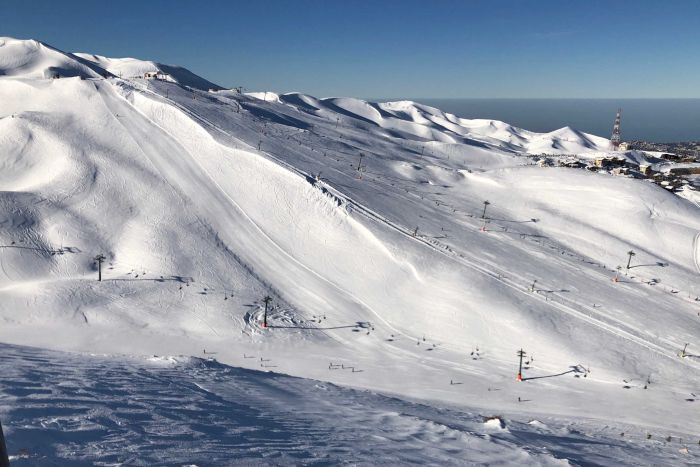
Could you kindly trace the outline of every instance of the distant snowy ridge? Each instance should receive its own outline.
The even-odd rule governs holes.
[[[282,103],[307,113],[331,119],[352,119],[383,128],[388,136],[420,140],[424,139],[448,143],[483,145],[499,149],[532,154],[571,154],[607,151],[610,143],[608,139],[585,133],[566,127],[547,133],[538,133],[515,127],[502,121],[486,119],[465,119],[433,107],[408,100],[378,103],[347,97],[318,98],[300,93],[277,94],[273,92],[249,92],[248,96],[271,102]]]
[[[321,99],[298,93],[277,94],[273,92],[251,92],[249,96],[272,102],[279,102],[318,116],[341,119],[350,118],[383,128],[388,136],[439,141],[444,143],[483,144],[497,148],[532,154],[547,153],[574,153],[604,151],[609,148],[609,140],[565,127],[549,133],[537,133],[514,127],[502,121],[483,119],[465,119],[429,106],[410,101],[375,103],[353,98],[327,98]],[[128,79],[143,78],[146,73],[160,73],[166,80],[196,89],[220,91],[224,88],[205,79],[182,67],[133,58],[113,58],[86,53],[66,53],[38,41],[1,37],[0,43],[0,76],[13,76],[31,78],[73,77],[94,78],[110,75]]]

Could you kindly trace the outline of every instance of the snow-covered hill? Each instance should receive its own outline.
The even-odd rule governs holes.
[[[609,141],[568,128],[541,135],[492,120],[466,120],[414,102],[373,103],[351,98],[319,99],[299,94],[244,94],[174,81],[133,78],[129,60],[67,54],[40,43],[5,38],[0,53],[0,341],[53,349],[140,355],[201,355],[205,349],[226,365],[247,367],[250,355],[265,355],[273,371],[480,412],[556,418],[563,427],[585,416],[593,426],[617,428],[623,422],[643,431],[675,433],[687,440],[697,438],[700,422],[691,415],[699,391],[697,336],[700,329],[697,238],[700,231],[700,210],[694,203],[647,182],[573,169],[534,166],[532,154],[604,154]],[[516,382],[518,349],[526,350],[524,382]],[[264,296],[272,296],[268,328],[263,328]],[[104,254],[103,281],[98,283],[94,257]],[[57,68],[76,70],[72,78],[51,79]],[[10,403],[1,419],[16,420]],[[688,459],[697,459],[697,446],[689,446]],[[690,342],[684,358],[677,354]],[[628,251],[635,252],[627,269]]]
[[[31,40],[22,40],[6,37],[0,37],[0,76],[12,76],[31,79],[76,77],[87,78],[107,77],[112,75],[127,78],[143,78],[147,72],[156,73],[169,81],[200,90],[219,90],[223,88],[200,77],[183,67],[130,58],[109,58],[97,55],[82,53],[65,53],[42,42]]]
[[[517,128],[501,121],[477,119],[464,119],[429,106],[410,101],[375,103],[352,98],[334,98],[318,99],[311,96],[295,93],[279,95],[271,92],[252,92],[249,96],[266,101],[285,104],[297,110],[326,119],[339,121],[345,118],[352,120],[355,125],[369,124],[367,128],[378,127],[384,130],[375,132],[381,135],[416,141],[432,141],[444,143],[455,143],[523,153],[540,154],[563,154],[597,152],[608,150],[610,142],[606,139],[576,131],[567,127],[548,133],[540,134]]]
[[[52,78],[56,76],[94,78],[98,76],[102,70],[72,54],[65,53],[39,41],[31,40],[19,40],[7,37],[0,37],[0,76],[15,76],[19,78],[29,78],[33,79]]]
[[[109,58],[102,56],[92,54],[80,53],[76,53],[75,56],[92,63],[100,67],[113,75],[125,78],[142,78],[148,73],[157,73],[163,76],[163,79],[189,87],[201,90],[219,90],[224,89],[219,86],[195,74],[183,67],[132,58]]]

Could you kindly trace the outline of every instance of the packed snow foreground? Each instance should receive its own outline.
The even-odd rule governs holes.
[[[541,464],[591,463],[678,464],[700,462],[700,394],[698,246],[700,207],[652,183],[578,169],[536,166],[538,154],[573,154],[589,159],[607,154],[610,141],[567,128],[542,135],[490,120],[466,120],[414,102],[373,103],[349,98],[319,99],[301,94],[243,93],[218,87],[184,69],[145,61],[65,53],[40,42],[0,38],[0,361],[0,417],[14,465],[95,464],[357,463],[406,462]],[[517,380],[519,349],[525,350],[521,382]],[[94,258],[103,254],[101,282]],[[617,153],[638,160],[647,154]]]

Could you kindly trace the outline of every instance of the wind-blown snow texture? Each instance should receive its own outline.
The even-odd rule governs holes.
[[[210,360],[187,357],[120,358],[66,354],[0,344],[7,369],[0,384],[0,404],[11,407],[12,423],[8,437],[22,452],[14,456],[13,465],[44,465],[57,458],[74,465],[115,464],[142,465],[173,464],[222,465],[235,460],[236,464],[301,464],[307,465],[463,462],[529,465],[568,465],[564,459],[588,463],[615,463],[618,459],[639,465],[683,461],[679,439],[646,441],[646,433],[628,425],[625,438],[611,428],[600,428],[584,419],[566,427],[546,418],[536,419],[525,416],[505,419],[427,405],[283,375],[229,367]]]
[[[318,99],[301,94],[239,93],[221,89],[181,68],[171,67],[168,80],[140,80],[147,62],[65,53],[38,42],[1,38],[0,59],[0,341],[53,349],[140,355],[201,355],[205,349],[226,365],[275,371],[476,412],[555,420],[558,426],[572,426],[586,416],[586,428],[653,433],[651,443],[661,436],[679,436],[687,444],[652,448],[697,461],[700,420],[695,416],[699,361],[694,341],[700,328],[697,256],[700,209],[691,202],[647,182],[572,169],[535,167],[530,154],[578,154],[586,159],[607,152],[608,140],[566,128],[542,135],[490,120],[466,120],[414,102],[373,103],[347,98]],[[493,460],[520,464],[518,448],[540,442],[529,438]],[[635,463],[608,440],[596,455]],[[524,382],[515,382],[517,349],[528,351]],[[261,327],[264,295],[274,297],[267,330]],[[104,281],[97,283],[94,255],[105,254]],[[560,443],[557,457],[596,462],[594,457],[576,457]],[[10,404],[2,418],[16,434],[17,419]],[[452,452],[457,463],[470,448],[462,445]],[[621,435],[614,445],[626,452],[630,439]],[[629,249],[635,251],[631,270],[624,270]],[[618,283],[611,281],[619,264],[625,272]],[[691,343],[685,358],[677,355],[687,341]],[[448,458],[448,449],[435,454],[435,461]]]

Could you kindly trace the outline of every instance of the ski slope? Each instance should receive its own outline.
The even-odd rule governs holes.
[[[413,102],[372,103],[350,98],[316,98],[300,94],[240,93],[201,83],[182,71],[172,80],[141,80],[147,62],[65,53],[38,42],[1,38],[0,61],[0,342],[58,350],[125,355],[202,355],[205,349],[225,365],[249,367],[248,355],[267,355],[272,371],[418,400],[431,406],[554,419],[564,427],[585,416],[589,427],[634,426],[639,432],[670,433],[688,440],[698,437],[700,422],[692,414],[699,388],[697,338],[700,327],[697,252],[700,210],[694,203],[647,182],[572,169],[535,166],[540,153],[594,156],[607,152],[608,140],[565,128],[541,135],[492,120],[468,120]],[[520,347],[528,353],[523,382],[515,382]],[[265,295],[273,297],[268,329],[262,326]],[[96,282],[95,255],[106,255],[102,282]],[[50,79],[57,68],[76,71],[59,79]],[[628,250],[635,250],[630,270],[625,269]],[[698,456],[696,445],[683,456]],[[355,370],[336,371],[335,363]],[[685,358],[677,355],[690,342]]]
[[[5,427],[9,444],[19,446],[11,465],[92,465],[99,463],[139,465],[172,464],[216,465],[230,463],[233,458],[238,465],[283,464],[325,465],[331,464],[488,463],[527,465],[566,465],[570,462],[599,464],[623,462],[640,465],[687,461],[681,438],[646,440],[647,433],[626,425],[624,436],[610,428],[601,429],[584,418],[566,426],[554,419],[519,416],[509,418],[445,408],[436,408],[420,403],[269,372],[228,367],[210,358],[152,356],[148,357],[85,356],[24,347],[1,345],[7,369],[0,384],[0,407],[13,407],[11,423]]]

